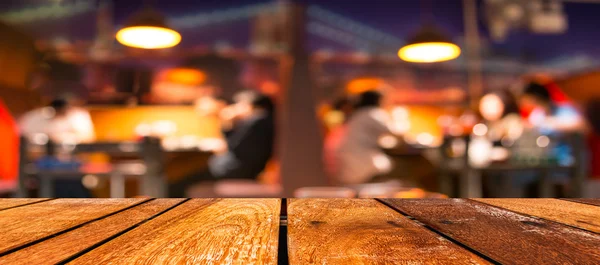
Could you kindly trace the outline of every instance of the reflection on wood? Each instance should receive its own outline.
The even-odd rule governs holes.
[[[72,261],[73,264],[276,264],[278,238],[280,199],[193,199],[180,205],[160,216]]]
[[[289,206],[288,220],[290,264],[487,264],[488,262],[454,244],[440,236],[426,229],[375,200],[323,199],[293,199]]]
[[[593,264],[600,259],[600,235],[560,224],[522,215],[506,210],[472,201],[460,199],[431,199],[411,200],[383,199],[388,204],[424,223],[434,229],[502,264],[546,264],[550,261],[556,264]]]
[[[600,232],[600,207],[561,200],[553,199],[475,199],[476,200],[488,204],[513,211],[524,214],[535,216],[584,229],[595,232]]]
[[[21,264],[25,265],[42,264],[53,264],[58,263],[86,249],[151,217],[184,200],[182,199],[157,199],[91,223],[79,228],[41,242],[32,246],[5,256],[0,257],[0,264]]]
[[[26,205],[38,202],[44,201],[50,199],[42,198],[24,198],[8,199],[4,199],[0,198],[0,210]]]
[[[144,201],[143,199],[57,199],[16,208],[0,211],[0,245],[0,254],[26,244],[52,235],[65,230],[84,223],[104,216]]]

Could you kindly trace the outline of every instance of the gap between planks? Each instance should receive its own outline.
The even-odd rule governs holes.
[[[83,250],[77,253],[76,253],[62,261],[57,263],[57,265],[62,265],[67,263],[107,243],[132,230],[138,227],[143,224],[152,220],[179,206],[188,201],[192,199],[187,198],[171,206],[166,209],[159,212],[135,224],[126,229],[111,236]],[[145,203],[155,199],[152,199],[142,202]],[[135,206],[142,205],[139,204]]]
[[[28,247],[49,239],[66,233],[74,230],[96,221],[101,220],[108,217],[124,211],[140,205],[155,199],[156,198],[150,198],[131,205],[122,209],[113,212],[90,220],[74,226],[68,228],[57,232],[53,234],[37,239],[19,246],[7,251],[0,253],[0,257],[7,255]],[[43,201],[45,202],[49,201],[53,199]]]
[[[480,252],[462,243],[443,233],[438,231],[431,227],[421,222],[412,216],[394,207],[383,200],[375,197],[375,200],[380,203],[398,213],[406,217],[413,222],[419,225],[448,240],[458,246],[472,253],[493,264],[501,265],[501,263],[496,261]]]
[[[4,208],[0,208],[0,211],[2,211],[16,208],[26,206],[43,202],[52,201],[50,200],[54,200],[57,198],[44,198],[46,199],[42,199],[26,203],[21,204],[8,207]]]
[[[475,199],[466,199],[466,200],[488,206],[507,211],[512,212],[516,214],[526,216],[532,218],[565,226],[591,233],[600,234],[600,232],[592,230],[588,228],[583,227],[561,221],[555,220],[548,217],[537,215],[529,214],[531,213],[522,212],[501,206],[486,202],[485,199],[481,200]],[[565,199],[560,201],[582,204],[588,206],[593,206],[600,207],[593,204],[589,204],[584,202]],[[552,200],[558,200],[560,199],[546,198]],[[509,200],[511,199],[506,199]]]

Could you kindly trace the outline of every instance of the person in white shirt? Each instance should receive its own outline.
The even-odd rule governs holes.
[[[84,109],[76,107],[70,105],[68,101],[63,99],[55,99],[46,107],[35,109],[26,113],[19,119],[18,123],[21,134],[27,137],[33,141],[39,140],[39,135],[46,135],[41,138],[46,138],[58,143],[71,141],[73,144],[93,142],[95,139],[94,127],[89,112]]]
[[[368,91],[361,94],[346,125],[346,130],[337,151],[337,175],[335,178],[336,184],[348,185],[365,183],[370,181],[376,177],[389,173],[392,168],[392,161],[383,151],[379,145],[378,140],[381,136],[390,133],[389,125],[391,119],[389,115],[381,106],[382,95],[376,91]]]

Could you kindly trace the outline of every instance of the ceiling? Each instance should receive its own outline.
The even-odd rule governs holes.
[[[384,52],[392,54],[408,35],[415,31],[421,24],[423,10],[429,10],[436,24],[459,44],[463,43],[463,17],[462,0],[429,0],[430,7],[417,0],[326,0],[297,0],[313,9],[308,29],[314,31],[308,38],[309,48],[313,51],[322,50],[348,52]],[[478,1],[480,19],[479,28],[482,39],[484,59],[486,64],[501,68],[514,63],[567,71],[574,71],[597,66],[600,55],[600,38],[596,38],[600,9],[600,4],[588,3],[564,3],[564,11],[568,18],[568,32],[558,35],[540,35],[521,30],[510,32],[504,42],[491,42],[482,11],[483,1]],[[127,17],[148,2],[152,2],[176,25],[183,26],[181,30],[184,40],[181,47],[211,46],[225,46],[245,49],[249,47],[250,26],[249,17],[260,8],[275,2],[262,0],[230,0],[226,1],[210,0],[199,1],[177,0],[139,0],[113,1],[113,13],[112,24],[113,30],[123,24]],[[103,0],[2,0],[0,4],[0,20],[5,20],[21,28],[37,39],[71,43],[91,41],[97,37],[97,12]],[[348,24],[356,27],[347,28]]]

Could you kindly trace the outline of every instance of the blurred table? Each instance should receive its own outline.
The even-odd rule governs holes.
[[[485,166],[475,166],[471,164],[469,152],[471,137],[467,136],[455,137],[446,137],[442,145],[439,149],[440,165],[440,173],[438,177],[438,186],[441,192],[445,194],[453,194],[450,173],[458,173],[458,196],[466,198],[482,197],[482,175],[485,173],[496,173],[505,172],[516,175],[517,172],[534,172],[537,176],[537,180],[539,197],[556,197],[552,190],[552,185],[551,176],[556,172],[567,172],[569,179],[569,190],[566,196],[571,197],[582,197],[587,171],[586,162],[587,164],[585,138],[579,133],[568,133],[563,135],[553,136],[552,140],[557,142],[562,141],[570,146],[573,161],[567,165],[560,165],[557,161],[553,162],[544,162],[547,157],[531,157],[539,160],[536,162],[514,161],[510,156],[504,161],[494,161]],[[456,140],[463,141],[463,154],[453,157],[448,154],[453,141]],[[508,191],[514,190],[513,184],[509,182],[513,175],[509,175],[504,181],[500,189]],[[511,148],[510,152],[519,151],[519,148]]]
[[[0,199],[0,264],[280,264],[596,264],[600,257],[600,199],[476,199],[253,199]]]
[[[65,146],[49,143],[42,145],[36,145],[29,142],[25,137],[21,137],[20,162],[20,174],[17,192],[17,197],[27,197],[27,191],[26,182],[28,177],[35,176],[39,179],[40,197],[53,197],[53,183],[55,179],[80,179],[86,175],[110,179],[110,191],[98,190],[105,196],[116,198],[123,198],[128,194],[158,197],[165,197],[168,183],[181,177],[201,170],[206,167],[208,158],[212,152],[196,148],[180,148],[164,150],[159,139],[148,137],[139,141],[99,142],[74,145],[67,153],[71,158],[63,162],[59,157],[65,151],[57,152],[57,148],[66,148]],[[90,162],[79,162],[76,156],[88,154],[99,154],[107,155],[109,160],[100,163]],[[50,166],[41,166],[34,162],[41,157],[50,158]],[[128,183],[133,185],[125,185],[128,179],[134,179]],[[30,157],[32,153],[38,155],[34,158]]]

